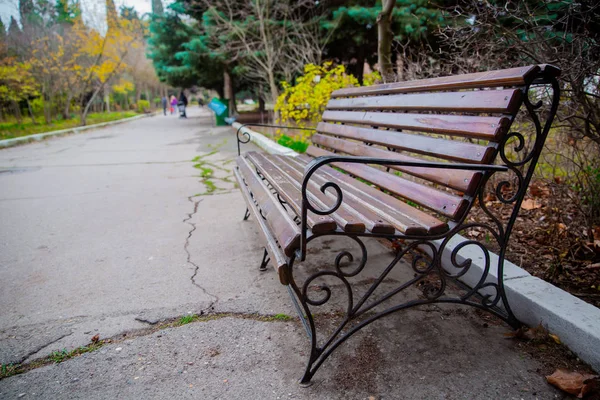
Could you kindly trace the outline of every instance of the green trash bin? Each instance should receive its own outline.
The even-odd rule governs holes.
[[[215,113],[216,122],[216,126],[223,126],[228,125],[225,120],[225,119],[229,117],[228,100],[226,99],[221,100],[217,98],[213,98],[207,106],[210,109]]]

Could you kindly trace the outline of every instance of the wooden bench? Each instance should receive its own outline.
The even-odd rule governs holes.
[[[259,225],[265,248],[261,269],[270,261],[278,273],[281,284],[286,285],[310,339],[311,351],[301,383],[307,384],[326,358],[344,341],[366,325],[397,310],[432,303],[453,303],[473,306],[493,313],[514,327],[520,326],[509,305],[503,283],[504,260],[510,234],[556,112],[559,97],[558,68],[548,65],[537,65],[504,70],[338,90],[333,93],[305,155],[288,157],[251,152],[239,156],[234,172],[247,205],[246,218],[252,216]],[[360,258],[351,257],[349,250],[340,253],[333,264],[299,282],[293,263],[305,260],[311,240],[325,235],[343,235],[355,240],[362,254]],[[360,274],[367,264],[367,251],[362,241],[366,237],[402,239],[403,246],[389,265],[357,301],[354,297],[350,279]],[[318,338],[313,311],[329,301],[333,291],[323,281],[324,275],[338,279],[346,288],[350,305],[338,327],[330,337]],[[430,255],[425,265],[413,265],[414,278],[383,296],[370,296],[403,257],[420,249]],[[459,279],[476,271],[470,259],[459,261],[458,253],[469,245],[477,246],[484,254],[485,265],[472,286],[465,288]],[[499,250],[497,265],[492,265],[487,244],[469,240],[451,249],[447,248],[450,239],[474,230],[485,233],[486,242],[495,241]],[[424,292],[418,298],[399,304],[393,301],[397,293],[416,284]],[[475,202],[489,218],[488,222],[469,222],[468,217]],[[501,213],[487,205],[490,195],[495,196],[506,210]],[[515,120],[531,131],[524,134],[510,130]],[[250,139],[249,133],[241,128],[238,132],[238,145]],[[450,253],[451,265],[442,265],[443,255]],[[448,284],[453,282],[462,290],[447,291]],[[354,260],[356,265],[350,269],[341,262]],[[372,311],[379,305],[385,305],[384,310]]]

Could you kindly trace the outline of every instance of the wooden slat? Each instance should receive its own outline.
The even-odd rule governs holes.
[[[357,164],[340,162],[331,164],[393,193],[430,209],[436,212],[456,220],[462,216],[468,206],[468,202],[460,197],[393,175],[381,170],[362,164]],[[326,150],[312,146],[307,149],[307,154],[314,157],[323,156],[331,156],[335,154]]]
[[[448,90],[454,90],[474,88],[507,86],[522,86],[529,82],[540,70],[539,66],[534,65],[532,66],[521,67],[502,70],[442,77],[403,82],[375,85],[363,87],[338,89],[332,93],[332,98],[342,97],[416,92],[421,91]]]
[[[286,255],[290,257],[298,247],[300,240],[300,229],[292,220],[272,194],[267,189],[262,183],[261,180],[246,159],[242,156],[237,158],[237,164],[241,175],[245,179],[249,189],[266,219],[271,231]]]
[[[518,89],[509,89],[505,90],[486,90],[455,92],[425,93],[346,98],[330,100],[326,106],[327,110],[360,110],[429,111],[487,113],[512,113],[517,111],[521,103],[522,92]]]
[[[427,136],[401,132],[367,128],[320,122],[317,127],[317,131],[322,133],[384,146],[392,148],[459,162],[489,164],[494,158],[496,154],[496,146],[493,142],[487,146],[453,140],[449,140]]]
[[[474,193],[481,175],[481,173],[470,171],[414,167],[396,166],[390,165],[390,168],[436,183],[455,189],[470,195]],[[417,162],[421,162],[425,160],[389,151],[355,142],[335,138],[319,134],[315,134],[312,138],[313,143],[350,155],[381,158],[400,161]],[[475,182],[471,181],[475,178]]]
[[[237,168],[234,168],[234,175],[241,189],[243,197],[252,216],[259,225],[259,232],[266,250],[270,258],[270,262],[277,272],[281,283],[285,285],[289,284],[288,271],[288,261],[280,247],[277,245],[277,241],[272,235],[269,228],[266,223],[260,215],[260,214]]]
[[[343,191],[345,196],[353,196],[387,220],[394,224],[399,231],[408,235],[415,235],[420,236],[428,234],[438,234],[448,231],[448,225],[440,220],[417,209],[396,198],[382,192],[376,188],[359,181],[349,175],[340,172],[328,166],[323,166],[313,176],[321,184],[330,181],[338,184]],[[311,158],[305,155],[291,158],[275,156],[281,162],[286,162],[294,166],[302,172]]]
[[[511,122],[508,117],[491,117],[456,115],[417,114],[385,112],[334,111],[324,111],[323,117],[324,121],[349,123],[408,130],[462,136],[492,140],[499,140],[505,131],[505,127]]]
[[[352,232],[357,229],[352,226],[348,226],[348,221],[358,220],[362,226],[362,231],[367,230],[373,233],[380,234],[392,234],[396,231],[394,225],[386,221],[378,214],[370,208],[365,206],[363,202],[352,197],[344,197],[343,202],[339,209],[331,215],[339,223],[341,228],[347,232]],[[300,186],[304,175],[303,171],[296,168],[290,162],[291,157],[282,157],[277,159],[273,156],[264,156],[283,171]],[[321,184],[317,184],[314,180],[311,179],[308,186],[309,192],[318,199],[318,203],[322,205],[324,204],[333,205],[336,196],[327,192],[324,195],[320,190]]]
[[[246,156],[259,170],[261,173],[273,186],[278,193],[287,203],[297,215],[300,215],[302,207],[301,204],[301,192],[299,186],[293,183],[274,166],[259,153],[253,152],[247,152]],[[333,231],[337,228],[337,224],[331,217],[316,215],[309,211],[307,218],[308,224],[314,233],[324,233]]]

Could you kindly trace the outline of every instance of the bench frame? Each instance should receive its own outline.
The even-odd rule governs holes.
[[[300,383],[306,386],[322,364],[337,347],[364,327],[381,318],[397,311],[417,306],[436,303],[446,303],[467,305],[492,313],[516,329],[522,326],[509,305],[504,284],[504,262],[509,238],[557,110],[560,96],[557,68],[543,65],[541,69],[523,88],[523,104],[533,123],[535,139],[532,149],[526,149],[524,136],[520,132],[510,131],[498,146],[498,159],[505,165],[454,164],[427,162],[407,162],[356,156],[330,156],[314,158],[306,167],[302,184],[302,212],[300,218],[301,236],[299,248],[289,259],[280,279],[287,287],[291,298],[309,338],[311,347],[308,363]],[[320,209],[311,203],[307,195],[307,187],[312,175],[324,166],[335,162],[340,162],[390,166],[406,166],[481,171],[483,175],[463,217],[457,223],[451,223],[449,231],[441,234],[423,236],[376,234],[370,233],[352,234],[339,230],[322,234],[313,234],[306,223],[309,210],[318,215],[333,214],[343,204],[343,190],[334,182],[327,182],[320,187],[321,191],[332,190],[336,196],[336,203],[329,209]],[[306,278],[302,284],[297,283],[294,276],[294,262],[305,260],[309,243],[316,238],[330,235],[345,236],[355,241],[360,250],[360,257],[354,257],[350,251],[344,250],[336,256],[333,269],[321,270]],[[366,267],[368,256],[362,237],[376,237],[390,240],[403,239],[408,243],[395,256],[379,277],[359,299],[355,299],[349,278],[356,276]],[[348,305],[341,323],[328,338],[319,344],[312,308],[322,306],[330,300],[333,290],[327,284],[314,282],[325,275],[336,278],[346,290]],[[442,256],[450,240],[461,232],[473,228],[483,229],[496,240],[500,247],[496,267],[497,277],[489,273],[493,268],[490,253],[486,246],[477,240],[466,240],[454,247],[450,253],[451,266],[442,267]],[[495,172],[510,172],[518,190],[508,199],[502,189],[512,184],[507,180],[500,181],[493,189],[499,201],[513,207],[507,223],[486,207],[483,195]],[[392,269],[409,253],[412,257],[411,265],[416,276],[375,301],[367,302]],[[476,246],[483,252],[485,264],[478,282],[470,288],[458,280],[471,269],[472,260],[457,261],[457,256],[461,249],[471,245]],[[370,311],[400,292],[420,283],[424,297],[391,306],[377,312]],[[551,86],[552,93],[549,111],[540,114],[542,100],[534,104],[529,97],[531,87],[539,85]],[[464,223],[476,201],[493,223]],[[237,130],[238,154],[241,144],[249,142],[251,138],[244,126],[290,128],[263,124],[244,124]],[[464,291],[459,296],[445,295],[446,287],[451,281]],[[255,218],[263,218],[259,208],[247,201],[248,207],[244,221],[253,213]],[[522,155],[521,161],[512,161],[507,155],[508,145],[514,146],[513,151]],[[424,279],[432,274],[439,278],[439,284],[432,285]],[[308,289],[312,287],[320,288],[321,298],[314,298]],[[261,271],[270,260],[265,248]],[[342,263],[355,261],[358,265],[350,270]],[[278,199],[285,209],[286,202],[277,195]],[[265,184],[270,187],[267,181],[259,174]]]

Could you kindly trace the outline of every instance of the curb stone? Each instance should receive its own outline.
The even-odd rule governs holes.
[[[152,116],[156,113],[151,113],[149,114],[145,114],[123,119],[112,121],[86,126],[82,126],[36,134],[9,139],[0,140],[0,149],[16,146],[16,145],[28,143],[36,141],[40,141],[48,137],[59,136],[73,133],[74,134],[89,130],[131,121]]]
[[[533,276],[523,269],[505,259],[504,268],[504,281],[506,293],[513,312],[519,320],[532,327],[542,325],[550,332],[557,335],[563,343],[581,359],[589,364],[595,371],[600,371],[600,310],[590,304],[547,282]],[[461,263],[468,258],[472,259],[471,269],[459,280],[472,287],[479,280],[485,268],[483,253],[470,246],[465,246],[457,256],[457,263]],[[269,153],[294,156],[299,154],[274,142],[263,135],[248,128],[242,128],[242,132],[248,132],[252,141]],[[450,261],[452,252],[465,238],[457,234],[448,243],[442,254],[442,261],[444,268],[449,270],[453,268]],[[498,255],[490,252],[491,266],[496,262]],[[497,278],[493,267],[488,275],[490,280]],[[242,125],[235,122],[232,126],[237,130]],[[442,243],[436,240],[438,246]]]

